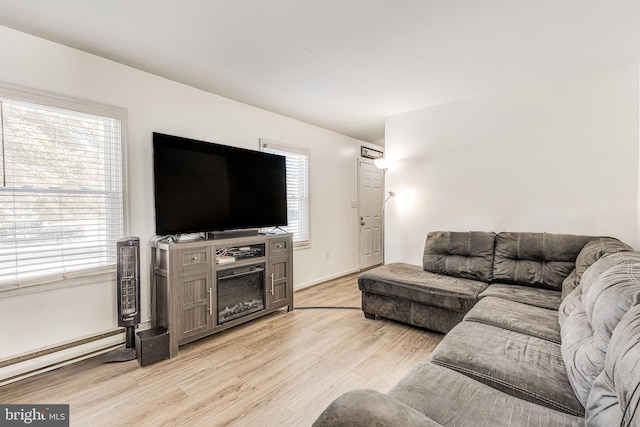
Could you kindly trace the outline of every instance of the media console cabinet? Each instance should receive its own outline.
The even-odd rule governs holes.
[[[191,241],[174,243],[164,241],[151,243],[152,256],[151,269],[152,279],[151,294],[152,320],[153,326],[164,326],[168,332],[170,357],[175,357],[178,353],[179,346],[252,320],[286,307],[288,312],[293,309],[292,236],[289,232],[235,238]]]

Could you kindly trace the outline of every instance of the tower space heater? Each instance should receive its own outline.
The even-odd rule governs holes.
[[[135,344],[135,326],[140,323],[140,241],[138,237],[125,237],[117,241],[117,296],[118,326],[125,327],[126,340],[125,347],[117,349],[109,353],[108,361],[115,362],[133,360],[137,358]]]

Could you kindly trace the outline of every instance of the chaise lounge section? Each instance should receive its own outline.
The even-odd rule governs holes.
[[[461,321],[452,327],[432,354],[429,361],[418,364],[386,394],[370,390],[354,390],[336,399],[316,421],[315,426],[403,425],[484,426],[599,426],[640,425],[640,415],[636,415],[640,396],[640,254],[615,238],[525,233],[497,233],[495,238],[494,265],[491,279]],[[427,238],[452,239],[439,231]],[[456,235],[453,240],[463,241],[463,235]],[[464,275],[470,271],[460,263]],[[431,284],[425,292],[435,293]]]

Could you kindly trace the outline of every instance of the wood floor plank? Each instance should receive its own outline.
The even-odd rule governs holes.
[[[358,388],[372,388],[386,393],[417,361],[426,360],[443,335],[384,319],[366,319],[361,311],[348,308],[360,306],[360,295],[355,274],[295,292],[296,307],[325,307],[296,309],[291,312],[281,311],[181,347],[178,357],[141,368],[136,361],[106,364],[101,356],[89,359],[0,388],[0,403],[69,403],[71,426],[192,426],[308,426],[332,400],[347,391]]]

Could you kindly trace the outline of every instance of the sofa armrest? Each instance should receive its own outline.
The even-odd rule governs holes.
[[[385,394],[372,390],[361,389],[348,392],[334,400],[314,422],[313,427],[367,427],[372,426],[433,427],[442,426],[419,412],[405,404]]]

